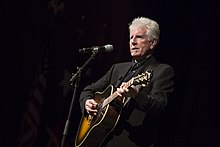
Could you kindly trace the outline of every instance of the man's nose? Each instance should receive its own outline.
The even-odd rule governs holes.
[[[137,44],[136,39],[132,39],[132,42],[131,40],[132,45],[136,45]]]

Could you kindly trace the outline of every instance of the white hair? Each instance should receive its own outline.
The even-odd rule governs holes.
[[[138,17],[134,19],[133,20],[129,25],[129,31],[131,31],[136,28],[139,27],[143,27],[143,26],[147,28],[147,35],[149,40],[151,40],[155,39],[156,43],[158,43],[160,35],[160,31],[158,23],[155,21],[145,17]]]

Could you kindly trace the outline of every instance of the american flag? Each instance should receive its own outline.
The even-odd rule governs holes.
[[[36,77],[34,82],[33,87],[29,95],[27,100],[26,107],[23,117],[19,134],[18,141],[18,146],[21,147],[33,147],[37,139],[38,135],[41,118],[42,107],[44,102],[46,92],[47,84],[47,79],[46,79],[48,64],[48,54],[46,51],[43,56],[42,62],[40,64],[37,70],[37,72]]]

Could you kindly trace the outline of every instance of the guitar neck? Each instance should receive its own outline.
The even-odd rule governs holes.
[[[103,103],[102,107],[104,108],[106,106],[111,102],[118,97],[118,95],[116,91],[115,92],[104,100]],[[131,86],[133,82],[133,78],[129,80],[126,84],[126,88],[130,87]]]

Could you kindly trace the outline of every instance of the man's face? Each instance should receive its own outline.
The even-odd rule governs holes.
[[[130,47],[130,52],[132,57],[136,60],[141,59],[145,57],[151,53],[151,49],[153,49],[154,48],[153,41],[149,41],[148,39],[147,32],[147,28],[145,27],[138,27],[130,31],[130,43],[129,41]]]

